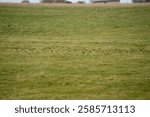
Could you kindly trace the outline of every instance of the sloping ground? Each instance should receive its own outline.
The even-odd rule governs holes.
[[[150,99],[150,43],[150,32],[149,34],[150,26],[150,7],[144,4],[140,5],[106,5],[107,6],[99,5],[85,6],[83,7],[75,5],[70,6],[66,5],[34,5],[36,4],[29,5],[1,4],[0,9],[0,99]]]

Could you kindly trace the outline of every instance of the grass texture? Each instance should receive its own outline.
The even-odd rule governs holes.
[[[123,100],[150,99],[150,6],[120,6],[122,5],[114,6],[76,6],[67,6],[17,5],[10,5],[1,4],[0,7],[0,99],[51,99],[84,99],[104,99]]]

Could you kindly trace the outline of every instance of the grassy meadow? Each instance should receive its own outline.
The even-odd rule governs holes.
[[[29,5],[22,5],[0,4],[0,99],[84,99],[115,99],[113,100],[120,99],[132,99],[150,99],[150,5],[120,5],[114,6],[109,5],[83,6],[74,5],[69,6]]]

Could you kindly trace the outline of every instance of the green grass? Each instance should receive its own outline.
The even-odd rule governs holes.
[[[64,7],[52,6],[54,7],[46,6],[31,6],[7,5],[1,4],[0,7],[0,99],[150,99],[150,6],[99,6],[91,7],[87,6],[80,7],[76,6]]]

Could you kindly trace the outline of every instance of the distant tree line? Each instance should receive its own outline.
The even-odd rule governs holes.
[[[22,3],[30,3],[30,1],[28,0],[22,0]]]
[[[40,2],[45,3],[64,3],[66,1],[64,0],[43,0]]]
[[[41,3],[65,3],[66,2],[67,4],[67,1],[63,0],[41,0]],[[133,2],[150,2],[150,0],[133,0]],[[30,1],[28,0],[22,0],[22,3],[30,3]],[[109,0],[112,2],[119,2],[121,0]],[[84,3],[84,1],[81,1],[79,0],[78,4],[79,3]],[[93,0],[92,0],[93,2],[95,1]]]
[[[150,0],[134,0],[132,1],[136,3],[137,1],[137,3],[144,2],[150,2]]]

